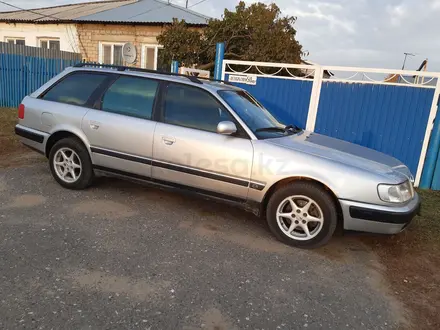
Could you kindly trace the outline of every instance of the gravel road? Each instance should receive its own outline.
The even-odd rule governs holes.
[[[405,322],[405,311],[390,292],[381,274],[383,268],[374,254],[353,236],[336,236],[327,247],[313,251],[304,251],[285,246],[274,239],[261,219],[231,207],[114,179],[101,178],[87,191],[71,191],[61,188],[52,178],[45,162],[32,165],[0,170],[0,328],[5,329],[292,329],[393,329]]]

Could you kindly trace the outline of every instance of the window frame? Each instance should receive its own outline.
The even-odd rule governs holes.
[[[41,93],[41,94],[36,98],[47,102],[51,102],[61,104],[66,104],[71,106],[75,106],[87,108],[92,108],[95,102],[97,92],[107,85],[111,76],[111,74],[104,72],[94,71],[90,71],[76,70],[65,75]],[[46,94],[62,82],[75,74],[88,74],[103,75],[107,76],[95,89],[90,95],[88,99],[84,105],[79,105],[63,102],[49,100],[45,100],[44,98]]]
[[[159,49],[163,49],[164,48],[162,45],[156,44],[142,44],[141,55],[141,68],[146,68],[147,52],[147,48],[154,48],[154,63],[153,70],[157,70],[158,60],[158,55]]]
[[[125,43],[119,42],[101,42],[100,40],[99,44],[98,55],[98,62],[104,64],[104,46],[106,45],[111,46],[111,61],[110,65],[114,65],[114,46],[121,46],[123,47]],[[124,61],[122,60],[123,63],[121,64],[124,64]]]
[[[113,73],[109,75],[111,75],[111,79],[107,80],[107,84],[95,92],[96,92],[95,99],[93,102],[92,108],[106,113],[136,118],[143,120],[153,121],[157,121],[158,106],[161,99],[160,95],[162,94],[162,87],[164,82],[163,80],[135,75],[119,74]],[[104,110],[102,108],[104,97],[107,92],[116,81],[117,81],[122,77],[128,77],[136,79],[144,79],[157,82],[158,86],[156,90],[156,95],[152,107],[151,118],[146,118],[142,116],[137,116],[133,114],[113,112]]]
[[[59,49],[61,52],[61,43],[60,38],[56,37],[38,37],[38,47],[41,48],[49,50],[51,50],[50,47],[50,41],[58,41],[60,46],[60,49]],[[45,47],[43,48],[41,44],[42,44],[43,41],[47,42],[47,47]]]
[[[203,88],[189,84],[173,81],[164,81],[162,85],[160,97],[157,112],[157,116],[156,120],[162,123],[173,126],[187,129],[191,129],[207,133],[220,135],[219,133],[198,128],[184,126],[168,123],[164,120],[164,116],[166,99],[166,95],[169,85],[174,84],[196,89],[204,93],[209,95],[218,105],[221,110],[227,112],[231,118],[233,123],[237,126],[237,132],[231,136],[236,138],[240,138],[252,140],[250,136],[243,126],[235,117],[231,112],[221,101],[216,94],[209,91]]]
[[[15,42],[12,44],[17,45],[16,41],[19,40],[23,40],[25,43],[26,46],[26,41],[25,37],[6,37],[4,38],[5,42],[5,43],[9,43],[9,40],[13,40]]]

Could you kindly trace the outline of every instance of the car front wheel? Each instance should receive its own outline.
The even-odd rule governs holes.
[[[277,238],[281,241],[292,246],[303,248],[315,248],[326,244],[332,236],[336,228],[337,222],[337,210],[333,199],[327,191],[315,183],[303,182],[297,182],[283,187],[276,191],[270,198],[266,212],[267,221],[270,229]]]
[[[73,138],[66,138],[57,142],[51,149],[49,157],[50,168],[53,176],[59,184],[68,189],[85,189],[90,185],[93,179],[93,170],[91,161],[87,150],[81,142]]]

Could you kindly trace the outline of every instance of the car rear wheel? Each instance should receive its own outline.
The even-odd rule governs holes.
[[[283,187],[276,191],[270,198],[266,212],[267,221],[270,229],[277,238],[281,241],[292,246],[303,248],[315,248],[323,245],[327,243],[335,231],[337,223],[337,210],[332,197],[327,191],[316,184],[307,182],[298,182]]]
[[[91,161],[87,150],[81,142],[73,138],[66,138],[57,142],[51,149],[49,157],[50,168],[53,176],[58,183],[64,187],[70,189],[85,189],[92,183],[93,177],[93,170]]]

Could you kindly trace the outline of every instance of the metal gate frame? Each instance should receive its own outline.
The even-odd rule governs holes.
[[[330,66],[261,62],[228,60],[223,60],[222,67],[222,80],[224,80],[227,74],[261,77],[279,79],[310,80],[312,76],[313,82],[307,118],[306,130],[315,131],[316,122],[322,86],[324,82],[341,82],[380,85],[393,86],[407,86],[415,88],[429,88],[435,90],[433,96],[426,129],[419,158],[415,179],[415,186],[419,186],[424,168],[426,172],[433,172],[430,176],[432,181],[435,165],[439,151],[435,150],[429,151],[435,153],[434,157],[429,157],[428,162],[425,164],[427,157],[430,139],[434,124],[434,119],[436,118],[440,93],[440,73],[436,72],[429,72],[406,70],[399,70],[371,68]],[[350,73],[349,78],[323,78],[324,71]],[[373,74],[392,75],[387,81],[374,79],[369,76]],[[306,76],[294,76],[288,69],[301,69],[306,71]],[[268,68],[277,68],[279,70],[272,74],[267,74],[261,71],[260,67]],[[244,66],[248,68],[242,71],[232,69],[231,65]],[[283,71],[291,76],[276,76]],[[397,77],[398,82],[390,82]],[[435,87],[429,84],[436,81]],[[413,77],[414,81],[408,80],[408,77]],[[249,72],[259,72],[257,73],[247,73]]]

